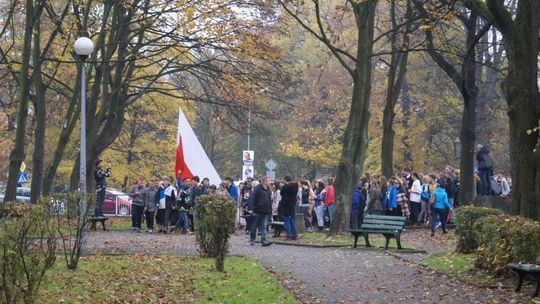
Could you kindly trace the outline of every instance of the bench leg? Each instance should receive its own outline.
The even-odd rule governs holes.
[[[360,235],[358,233],[354,233],[356,234],[353,234],[354,237],[354,241],[353,248],[357,248],[357,245],[358,239]]]
[[[369,234],[367,233],[363,233],[366,247],[372,247],[369,241]]]
[[[389,242],[391,237],[390,237],[386,235],[385,236],[385,245],[384,249],[387,250],[388,250]]]
[[[519,292],[521,289],[523,281],[526,275],[526,273],[522,271],[514,269],[514,270],[517,274],[518,275],[515,282],[516,283],[515,286],[514,290],[515,292]]]
[[[95,231],[97,231],[96,226],[96,222],[94,221],[93,220],[90,228],[91,229]]]
[[[102,225],[103,231],[107,231],[106,228],[106,226],[105,221],[100,222],[102,223]]]
[[[531,294],[531,296],[532,298],[537,297],[539,296],[540,284],[540,274],[537,273],[534,277],[535,277],[535,283],[534,288]]]
[[[401,235],[402,234],[398,234],[397,236],[396,234],[397,248],[399,250],[403,249],[402,248],[400,239]]]

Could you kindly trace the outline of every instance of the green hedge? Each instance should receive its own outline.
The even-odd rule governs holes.
[[[473,225],[481,218],[491,215],[503,215],[501,210],[482,207],[464,206],[456,209],[454,215],[454,219],[456,226],[455,232],[458,240],[456,251],[459,253],[472,253],[477,249],[478,245],[475,239]]]
[[[525,263],[533,263],[540,252],[540,223],[518,216],[496,216],[492,215],[480,219],[474,224],[473,229],[476,240],[478,244],[476,266],[488,270],[497,274],[502,274],[507,264],[520,262]]]

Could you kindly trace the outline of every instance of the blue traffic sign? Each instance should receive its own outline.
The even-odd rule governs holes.
[[[18,180],[17,183],[20,184],[26,184],[28,181],[27,173],[21,172],[20,172],[18,176]]]

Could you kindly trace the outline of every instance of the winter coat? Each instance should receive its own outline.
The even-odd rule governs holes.
[[[404,216],[409,217],[410,215],[409,202],[407,198],[406,193],[402,192],[398,192],[396,200],[397,200],[397,203],[400,208],[402,216]]]
[[[352,212],[353,211],[359,211],[363,212],[365,208],[366,202],[366,193],[364,188],[363,190],[361,186],[357,186],[353,195],[351,207]]]
[[[380,189],[378,188],[371,188],[369,191],[369,200],[367,208],[369,213],[375,213],[380,212],[383,210],[382,205],[383,196]]]
[[[440,209],[448,209],[452,208],[448,200],[448,196],[444,188],[438,186],[434,193],[431,194],[436,196],[435,197],[435,202],[433,206],[433,208]]]
[[[250,203],[248,209],[249,210],[253,210],[254,213],[259,214],[271,214],[272,210],[272,205],[271,190],[269,187],[265,189],[260,183],[258,186],[256,186],[249,199]]]
[[[384,203],[384,208],[387,209],[393,209],[397,208],[397,190],[392,184],[388,190],[387,189],[386,197]]]
[[[232,199],[234,200],[235,204],[237,204],[238,200],[238,195],[239,197],[238,190],[238,189],[234,183],[230,183],[232,184],[227,189]]]
[[[138,184],[134,184],[130,190],[129,195],[132,199],[132,204],[135,205],[140,206],[144,206],[144,197],[143,190]]]
[[[321,205],[324,201],[326,193],[326,190],[323,189],[320,193],[318,189],[317,192],[315,195],[315,205],[316,207]]]
[[[298,190],[298,183],[289,183],[284,185],[281,189],[281,193],[282,199],[279,205],[278,209],[278,213],[283,216],[294,216],[296,207]]]
[[[477,152],[476,159],[478,163],[478,168],[481,170],[488,170],[493,168],[493,161],[490,155],[490,154],[489,150],[485,147],[483,147]]]
[[[329,185],[327,189],[326,195],[324,201],[325,205],[333,205],[335,202],[334,186],[333,185]]]
[[[104,170],[101,168],[97,168],[95,172],[95,174],[96,190],[100,191],[106,188],[106,182],[105,178],[110,176],[111,174],[111,170],[112,169],[108,168]]]
[[[144,204],[145,207],[147,212],[155,212],[158,201],[156,200],[157,190],[158,189],[154,188],[148,187],[143,190]]]

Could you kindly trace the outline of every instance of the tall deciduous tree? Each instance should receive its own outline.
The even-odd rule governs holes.
[[[44,2],[40,0],[37,5],[31,0],[25,0],[25,7],[24,34],[20,67],[18,75],[18,80],[19,84],[17,117],[16,122],[17,127],[16,131],[14,147],[10,155],[9,175],[4,198],[5,201],[14,201],[16,197],[17,180],[21,164],[25,157],[25,140],[26,126],[28,114],[28,101],[31,84],[29,77],[30,63],[32,52],[32,36],[34,28],[40,17]]]
[[[513,183],[512,192],[512,211],[533,219],[540,219],[540,151],[535,149],[540,134],[529,132],[537,126],[540,118],[540,95],[538,83],[538,56],[540,49],[540,40],[538,35],[540,28],[540,1],[534,0],[518,0],[517,12],[513,15],[502,0],[464,0],[465,5],[494,25],[502,34],[508,62],[508,73],[502,86],[508,107],[508,114],[510,121],[510,150],[511,170]]]
[[[368,139],[369,105],[371,90],[373,39],[375,15],[378,0],[352,1],[346,1],[345,7],[341,7],[345,13],[350,13],[354,18],[356,25],[356,49],[354,55],[339,47],[329,35],[328,31],[329,25],[325,25],[320,1],[312,0],[312,5],[309,9],[313,11],[316,26],[311,26],[297,10],[305,8],[300,1],[296,3],[296,9],[288,2],[280,0],[279,2],[285,11],[297,21],[308,32],[324,43],[351,76],[353,83],[351,105],[348,122],[343,139],[343,147],[337,171],[335,183],[336,206],[330,234],[335,234],[345,228],[349,220],[351,196],[360,173],[364,162]]]
[[[427,52],[442,70],[447,74],[457,87],[463,99],[463,110],[461,123],[460,140],[461,144],[460,161],[461,180],[460,184],[459,201],[465,203],[471,203],[474,197],[474,184],[473,175],[475,147],[476,115],[476,106],[479,90],[477,84],[479,76],[477,72],[481,63],[477,59],[476,47],[482,36],[486,34],[492,25],[486,24],[479,28],[477,13],[456,9],[452,6],[443,5],[428,12],[424,7],[424,2],[415,0],[417,8],[421,11],[427,20],[432,20],[424,26],[426,30]],[[445,27],[445,20],[437,16],[440,15],[451,17],[455,15],[462,23],[465,34],[465,40],[459,52],[450,58],[444,54],[449,53],[443,49],[453,47],[450,42],[439,39],[435,42],[434,33],[441,33],[440,25]],[[459,49],[459,46],[454,48]]]
[[[381,155],[381,171],[384,176],[391,176],[393,173],[393,162],[394,142],[395,132],[393,128],[395,115],[395,106],[398,100],[403,87],[406,73],[409,53],[408,51],[409,43],[409,36],[412,25],[411,16],[412,4],[410,0],[407,0],[405,16],[405,27],[398,23],[398,17],[396,11],[396,0],[390,1],[390,15],[392,27],[390,34],[391,53],[391,57],[387,79],[387,88],[386,101],[383,114],[383,129]],[[400,28],[404,28],[402,35],[400,35]]]

